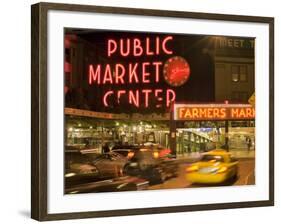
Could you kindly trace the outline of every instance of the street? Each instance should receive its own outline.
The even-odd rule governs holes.
[[[238,185],[251,185],[255,184],[255,178],[254,174],[255,166],[255,161],[253,158],[249,159],[240,159],[239,162],[239,170],[238,177],[236,180],[229,182],[221,184],[221,186]],[[192,184],[186,180],[185,175],[185,167],[189,164],[185,163],[184,163],[180,165],[178,177],[170,179],[161,184],[154,185],[150,186],[149,187],[148,189],[152,190],[161,189],[182,188],[198,187],[215,186],[219,186],[217,185],[200,185],[196,184],[196,185]]]

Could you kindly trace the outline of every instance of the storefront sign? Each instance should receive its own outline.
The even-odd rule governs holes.
[[[153,38],[149,37],[141,38],[132,38],[110,39],[106,40],[106,55],[109,62],[117,57],[119,59],[112,63],[88,64],[88,84],[93,87],[108,86],[109,88],[102,95],[102,104],[106,107],[112,107],[114,103],[120,104],[121,99],[125,99],[127,103],[137,108],[141,107],[148,108],[153,104],[156,108],[169,107],[171,102],[176,101],[176,93],[174,89],[165,87],[160,83],[162,78],[166,80],[170,87],[174,87],[182,85],[188,80],[190,73],[190,67],[186,60],[181,57],[172,57],[166,63],[159,59],[159,55],[164,55],[169,56],[174,54],[173,47],[173,36],[168,35],[161,38],[157,36]],[[119,62],[122,58],[130,58],[129,62]],[[139,62],[140,57],[144,57],[148,60]],[[163,78],[163,70],[165,74]]]
[[[236,38],[218,37],[216,40],[216,46],[219,48],[227,48],[244,49],[253,49],[254,47],[254,39],[250,39],[248,40],[246,39]]]
[[[129,119],[129,115],[125,114],[115,114],[111,113],[99,112],[92,111],[79,109],[69,108],[65,108],[64,111],[65,114],[68,115],[72,115],[86,117],[98,118],[105,119],[122,119],[124,120]]]
[[[255,118],[255,109],[251,105],[247,104],[176,104],[174,108],[174,115],[175,120],[231,120],[249,120]]]

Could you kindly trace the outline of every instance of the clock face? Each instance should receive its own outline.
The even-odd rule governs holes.
[[[164,66],[163,72],[165,81],[170,85],[176,87],[180,86],[186,83],[188,80],[190,76],[190,67],[188,63],[184,58],[177,56],[176,56],[167,60]]]

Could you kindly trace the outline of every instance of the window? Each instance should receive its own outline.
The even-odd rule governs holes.
[[[239,91],[236,91],[232,92],[231,100],[235,102],[247,102],[249,97],[248,98],[248,93],[246,92]]]
[[[246,65],[242,65],[244,66],[239,66],[240,70],[239,68],[240,72],[239,74],[240,76],[240,81],[243,82],[247,82],[247,69]]]
[[[232,81],[235,82],[247,82],[248,80],[247,68],[246,65],[232,65],[231,69]]]
[[[238,82],[239,80],[239,66],[235,66],[237,65],[233,66],[232,67],[231,71],[232,69],[232,81],[234,82]]]

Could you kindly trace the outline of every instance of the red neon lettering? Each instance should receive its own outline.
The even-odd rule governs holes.
[[[108,42],[107,46],[108,52],[107,56],[108,55],[109,58],[117,49],[117,45],[116,41],[115,41],[111,39],[109,39]]]
[[[155,66],[155,82],[158,83],[159,81],[159,66],[162,65],[162,62],[155,62],[151,63]]]
[[[106,92],[103,98],[103,102],[104,106],[108,107],[107,98],[108,96],[113,94],[113,91],[110,91]]]
[[[120,82],[120,83],[124,84],[124,80],[125,70],[124,66],[121,64],[116,64],[115,69],[115,83],[118,84],[119,84],[119,80]],[[121,68],[121,72],[120,70]]]
[[[160,43],[159,45],[160,40],[158,36],[156,38],[156,45],[155,43],[156,47],[156,55],[159,55],[160,52],[159,47]]]
[[[147,36],[146,41],[146,55],[154,55],[154,52],[152,51],[150,51],[150,40]]]
[[[90,85],[95,82],[97,82],[97,84],[100,84],[100,68],[101,66],[99,65],[98,64],[95,72],[94,69],[93,65],[90,65],[89,68],[89,80],[88,80]]]
[[[136,90],[135,95],[134,94],[132,90],[130,90],[129,93],[129,103],[132,104],[133,104],[137,107],[139,107],[139,90]]]
[[[135,81],[133,82],[138,83],[139,83],[139,80],[136,72],[137,66],[138,68],[138,63],[135,63],[135,64],[133,67],[131,63],[129,63],[129,83],[132,83],[134,78]]]
[[[142,82],[145,83],[150,83],[150,80],[146,78],[151,75],[149,74],[151,73],[146,72],[146,67],[150,65],[150,62],[144,62],[142,65],[143,74],[142,77]]]
[[[159,94],[162,94],[163,90],[161,89],[156,89],[155,92],[155,96],[160,103],[161,101],[162,103],[163,99],[160,95],[159,97]],[[157,108],[161,107],[161,104],[157,104],[156,106]]]
[[[166,96],[166,106],[169,107],[171,103],[171,102],[175,101],[176,97],[176,96],[175,92],[171,89],[167,89]]]
[[[144,93],[145,103],[145,107],[148,107],[149,103],[148,104],[149,98],[149,94],[153,91],[149,89],[145,89],[141,91],[143,92],[141,93]]]
[[[125,94],[127,92],[124,90],[121,90],[117,91],[117,99],[118,103],[120,103],[120,99],[121,95]]]
[[[134,46],[134,48],[133,55],[136,56],[141,56],[143,52],[143,50],[141,46],[141,41],[139,39],[135,38],[133,42]]]
[[[105,83],[108,82],[111,84],[113,83],[111,71],[110,65],[108,64],[107,63],[105,70],[103,81],[103,84],[107,84]]]
[[[173,54],[173,51],[172,50],[168,50],[166,45],[168,41],[173,39],[173,37],[172,36],[168,36],[163,40],[162,45],[162,47],[163,51],[167,54]]]
[[[130,51],[130,39],[127,39],[126,42],[126,46],[127,44],[126,49],[127,50],[125,53],[124,41],[122,38],[120,41],[120,54],[125,57],[129,55]]]

